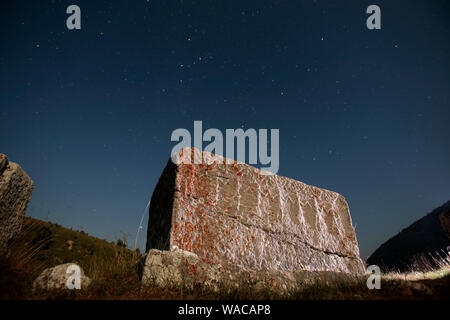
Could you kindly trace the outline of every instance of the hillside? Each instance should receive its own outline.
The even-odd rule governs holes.
[[[82,231],[75,231],[50,222],[43,221],[25,216],[23,227],[19,237],[12,243],[8,259],[0,259],[0,284],[0,298],[33,297],[30,293],[32,282],[44,269],[60,264],[74,262],[81,266],[88,276],[95,280],[96,285],[94,289],[99,288],[100,292],[94,294],[104,296],[122,294],[125,286],[128,282],[139,283],[136,270],[136,263],[141,255],[126,248],[119,239],[119,245],[89,235]],[[108,285],[112,279],[118,279],[121,278],[124,285]]]
[[[385,271],[399,271],[403,272],[412,269],[416,270],[427,264],[433,267],[438,267],[436,260],[440,260],[441,256],[446,254],[450,245],[450,200],[425,216],[412,224],[384,243],[367,259],[367,264],[371,265],[374,264],[379,266]]]
[[[46,267],[50,267],[59,264],[70,262],[76,262],[86,269],[92,261],[93,257],[105,259],[113,256],[119,248],[123,254],[131,254],[131,251],[113,242],[109,242],[89,235],[83,231],[76,231],[66,228],[54,223],[42,221],[34,218],[26,217],[24,220],[23,231],[20,238],[15,241],[12,250],[18,250],[22,247],[32,248],[37,246],[39,249],[34,257]]]

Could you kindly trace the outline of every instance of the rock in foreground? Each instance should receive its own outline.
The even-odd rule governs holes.
[[[0,154],[0,251],[5,251],[9,244],[21,230],[24,215],[28,204],[31,198],[33,187],[33,182],[27,174],[22,169],[18,164],[9,161],[5,155]]]
[[[211,265],[217,264],[226,267],[239,266],[254,270],[302,271],[327,271],[360,274],[364,273],[364,266],[359,257],[359,250],[347,203],[343,196],[331,191],[307,185],[298,181],[276,175],[267,175],[253,167],[227,159],[194,149],[185,149],[180,152],[176,165],[170,159],[155,189],[151,200],[147,239],[147,250],[151,249],[172,250],[177,249],[195,254],[201,262]],[[186,157],[191,156],[191,152],[203,157],[203,164],[186,164]],[[214,156],[217,162],[211,163]]]
[[[67,289],[67,281],[70,279],[68,278],[74,275],[74,270],[68,267],[79,268],[80,272],[80,288],[86,288],[90,284],[91,280],[84,273],[82,269],[75,264],[71,263],[66,263],[50,268],[45,269],[33,282],[33,289],[36,290],[38,289],[43,290]],[[76,282],[72,281],[72,285]]]

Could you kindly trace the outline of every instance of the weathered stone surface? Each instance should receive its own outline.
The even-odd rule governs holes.
[[[364,273],[364,266],[359,257],[359,250],[348,207],[344,197],[334,192],[304,184],[304,183],[276,175],[268,175],[253,167],[194,149],[192,153],[203,156],[203,164],[186,164],[186,158],[191,155],[191,148],[180,152],[177,164],[169,161],[153,193],[150,208],[147,239],[147,249],[172,250],[176,248],[196,254],[202,262],[209,264],[219,264],[223,266],[240,266],[256,270],[303,271],[330,271],[360,274]]]
[[[9,162],[5,155],[1,155],[0,158],[0,238],[0,251],[5,251],[8,245],[21,230],[23,219],[28,204],[31,198],[33,187],[33,183],[27,174],[23,171],[19,165],[13,162]]]
[[[203,262],[194,254],[184,251],[163,251],[152,249],[146,254],[141,283],[145,286],[155,286],[163,288],[180,288],[191,289],[199,287],[210,291],[226,293],[235,290],[242,289],[256,291],[265,291],[269,290],[280,295],[284,295],[295,292],[316,282],[323,284],[333,284],[340,282],[354,281],[355,277],[342,273],[318,271],[293,271],[257,270],[237,265],[224,267],[220,264],[210,264]]]
[[[67,269],[73,265],[77,266],[76,264],[70,263],[66,263],[50,268],[45,269],[33,282],[33,290],[38,290],[36,289],[44,290],[63,289],[67,289],[67,281],[73,273],[73,271]],[[91,279],[85,275],[81,267],[80,267],[80,281],[81,289],[85,288],[91,283]]]

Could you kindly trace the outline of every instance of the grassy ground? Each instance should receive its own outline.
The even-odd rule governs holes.
[[[180,289],[141,288],[137,270],[137,264],[140,258],[140,253],[128,249],[120,245],[90,236],[83,232],[74,231],[54,224],[26,217],[22,233],[12,244],[8,258],[0,258],[0,299],[334,299],[403,299],[450,299],[450,264],[447,257],[443,259],[439,270],[428,270],[425,264],[420,272],[412,272],[407,274],[391,273],[383,275],[380,290],[369,290],[366,285],[367,276],[350,282],[332,285],[316,284],[297,292],[293,292],[288,296],[280,296],[268,290],[264,292],[257,293],[245,287],[227,294],[206,292],[199,288],[187,291]],[[74,262],[81,266],[92,282],[88,289],[45,292],[32,292],[32,281],[46,268],[68,262]]]

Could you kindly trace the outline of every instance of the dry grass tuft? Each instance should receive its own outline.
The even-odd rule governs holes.
[[[390,272],[384,275],[383,278],[388,280],[399,279],[410,281],[426,280],[430,280],[443,278],[450,275],[450,247],[447,247],[446,250],[441,250],[441,252],[429,253],[426,255],[424,254],[414,257],[413,262],[409,268],[409,272],[402,273],[398,272]]]

